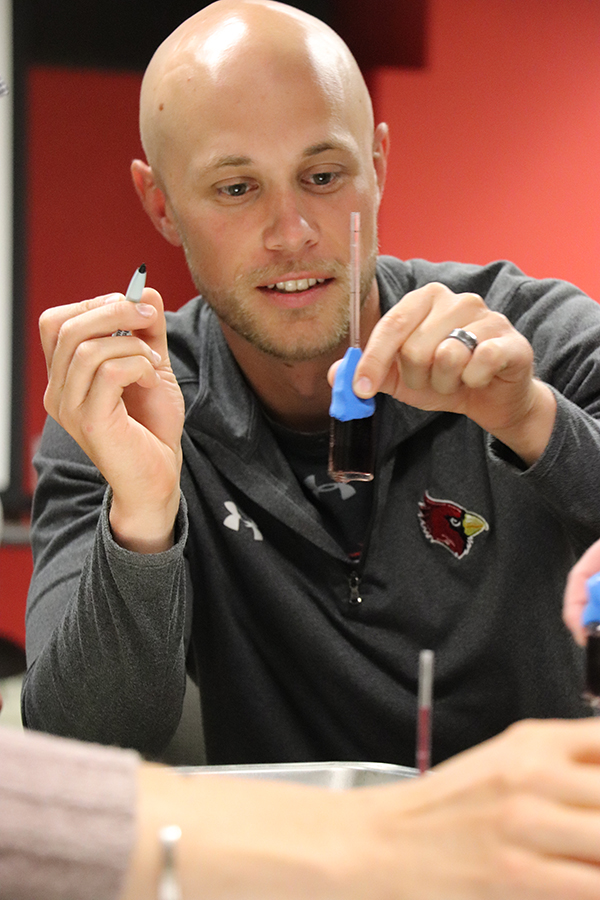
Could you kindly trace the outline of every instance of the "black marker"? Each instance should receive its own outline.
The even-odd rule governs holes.
[[[142,264],[135,272],[130,282],[126,292],[125,299],[131,302],[138,303],[140,302],[146,281],[146,265]],[[131,335],[131,331],[125,330],[117,330],[112,336],[127,336]]]

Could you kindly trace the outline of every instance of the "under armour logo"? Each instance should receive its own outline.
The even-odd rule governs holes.
[[[244,525],[247,528],[251,529],[255,541],[262,541],[263,537],[255,522],[242,514],[235,503],[231,501],[225,501],[224,505],[229,514],[224,520],[223,523],[226,527],[239,533],[240,525]]]
[[[317,496],[322,493],[334,491],[339,491],[342,500],[347,500],[356,494],[356,489],[347,483],[338,483],[330,481],[317,486],[315,475],[311,475],[304,479],[304,483],[311,492]]]

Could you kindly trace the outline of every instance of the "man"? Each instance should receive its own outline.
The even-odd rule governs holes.
[[[183,23],[158,49],[143,79],[140,122],[147,160],[132,163],[133,180],[145,209],[167,241],[182,246],[201,296],[165,320],[158,294],[148,288],[137,306],[116,293],[45,312],[40,329],[50,375],[45,404],[50,416],[36,463],[40,474],[34,513],[35,570],[27,610],[29,670],[24,684],[23,716],[30,727],[160,754],[179,724],[186,670],[200,686],[208,761],[218,763],[332,759],[368,759],[413,764],[418,651],[430,647],[436,654],[433,759],[442,760],[525,717],[582,716],[580,652],[559,619],[562,589],[568,568],[600,531],[599,493],[600,309],[569,284],[530,280],[509,263],[474,266],[377,259],[376,217],[384,184],[389,141],[385,124],[374,125],[366,87],[346,46],[323,23],[279,3],[220,0]],[[377,462],[374,482],[338,487],[326,477],[329,371],[347,347],[350,212],[362,216],[361,330],[366,346],[354,383],[360,397],[377,396]]]

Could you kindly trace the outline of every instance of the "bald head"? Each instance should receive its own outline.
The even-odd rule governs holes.
[[[299,79],[310,80],[316,92],[330,104],[333,114],[352,120],[357,131],[370,143],[373,133],[373,115],[369,94],[359,69],[349,49],[337,34],[320,20],[287,5],[269,0],[218,0],[185,21],[166,39],[153,56],[143,79],[140,106],[140,128],[143,147],[156,177],[161,183],[166,180],[169,159],[184,140],[191,120],[198,124],[198,117],[210,116],[211,103],[228,104],[232,107],[246,103],[253,82],[292,85]]]

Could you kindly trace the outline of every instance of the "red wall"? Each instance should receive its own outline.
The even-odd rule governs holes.
[[[176,308],[195,294],[180,251],[168,244],[155,230],[144,213],[134,191],[129,172],[131,160],[142,153],[138,137],[137,112],[141,75],[120,73],[38,68],[31,70],[29,79],[27,316],[28,320],[27,377],[28,415],[26,425],[26,457],[28,462],[46,417],[41,403],[46,381],[45,365],[39,342],[37,319],[44,308],[126,288],[134,270],[144,261],[148,267],[150,284],[160,290],[168,307]]]
[[[509,258],[535,277],[556,276],[575,282],[600,300],[600,3],[590,0],[431,0],[427,67],[419,70],[377,70],[372,80],[377,116],[391,124],[392,159],[381,219],[381,249],[402,257],[421,256],[434,260],[451,259],[482,263],[497,258]]]
[[[381,214],[381,250],[398,256],[483,262],[508,257],[534,276],[557,276],[573,281],[600,299],[598,252],[600,245],[600,3],[590,0],[431,0],[426,42],[426,66],[415,69],[379,68],[368,73],[378,119],[389,122],[393,141],[390,171]],[[92,71],[33,69],[29,80],[27,344],[27,461],[42,427],[45,371],[37,333],[37,318],[43,308],[126,287],[135,266],[147,262],[150,283],[162,292],[168,307],[176,308],[194,292],[180,252],[164,242],[147,220],[130,185],[129,163],[140,151],[137,130],[138,75]],[[19,554],[1,550],[3,597],[8,596],[11,623],[20,622],[31,565]]]

